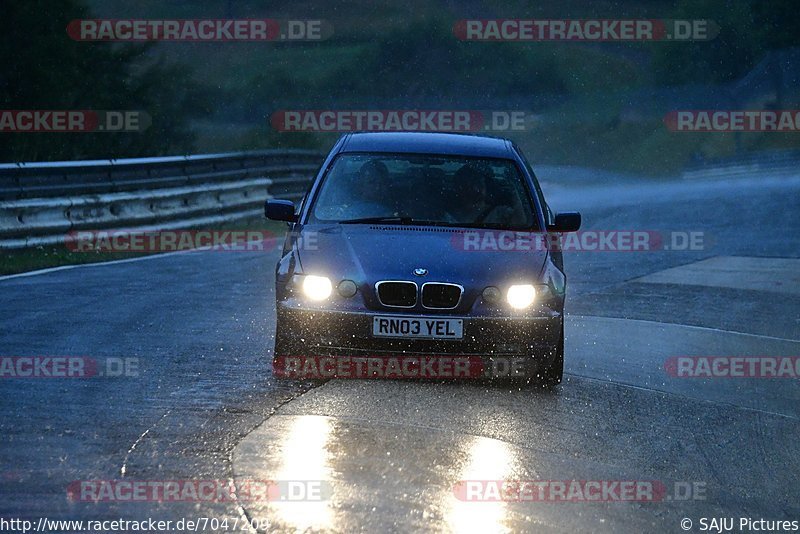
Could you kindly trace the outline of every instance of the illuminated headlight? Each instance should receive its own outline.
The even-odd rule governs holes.
[[[320,301],[327,299],[332,294],[332,284],[329,278],[320,276],[308,275],[303,277],[302,282],[302,290],[305,296],[311,300]]]
[[[516,309],[522,309],[527,308],[532,305],[536,297],[536,290],[534,286],[529,284],[523,285],[514,285],[509,287],[506,298],[509,305]]]

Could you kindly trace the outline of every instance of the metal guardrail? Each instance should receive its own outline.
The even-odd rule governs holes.
[[[301,198],[324,155],[316,151],[302,150],[273,150],[265,151],[174,157],[0,165],[0,250],[62,244],[70,231],[121,228],[135,230],[192,228],[235,221],[260,215],[265,198],[280,196],[293,199]]]
[[[264,199],[272,197],[301,199],[324,154],[309,150],[269,150],[264,151],[173,157],[23,164],[0,164],[0,250],[63,244],[69,232],[82,230],[123,229],[137,232],[146,230],[196,228],[260,216]],[[761,173],[775,176],[800,174],[800,151],[785,150],[751,154],[720,160],[708,160],[688,166],[682,174],[684,179],[725,179]]]
[[[698,179],[727,179],[764,174],[772,176],[788,176],[800,174],[800,151],[794,150],[773,150],[746,154],[729,158],[707,160],[689,165],[682,172],[683,179],[691,180]]]

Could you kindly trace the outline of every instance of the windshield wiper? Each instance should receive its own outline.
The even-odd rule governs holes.
[[[405,225],[413,225],[436,226],[477,229],[508,230],[516,230],[516,227],[510,227],[506,225],[498,223],[473,223],[451,222],[436,220],[417,219],[406,216],[382,216],[378,217],[368,217],[349,219],[338,221],[339,224],[372,224],[381,223]],[[531,231],[531,228],[525,228],[519,231]]]
[[[431,221],[426,221],[416,220],[410,217],[404,216],[385,216],[383,217],[368,217],[349,219],[338,221],[341,224],[357,224],[361,223],[365,224],[376,223],[383,223],[412,224],[428,223]]]

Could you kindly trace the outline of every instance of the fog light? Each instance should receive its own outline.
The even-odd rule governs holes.
[[[357,287],[354,281],[348,280],[344,280],[339,283],[337,288],[339,293],[342,297],[348,298],[352,297],[357,293]]]
[[[330,280],[326,277],[308,275],[303,278],[302,285],[303,293],[311,300],[319,301],[327,299],[332,294],[332,285]]]
[[[533,285],[527,284],[523,285],[514,285],[509,288],[507,294],[507,301],[514,309],[523,309],[528,307],[534,302],[536,295],[536,290]]]
[[[492,305],[499,303],[501,299],[501,293],[498,288],[493,286],[489,286],[484,289],[482,296],[485,302]]]

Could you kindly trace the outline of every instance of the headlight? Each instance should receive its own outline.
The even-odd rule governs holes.
[[[509,305],[516,309],[522,309],[527,308],[533,304],[536,296],[536,290],[534,286],[529,284],[523,285],[514,285],[509,287],[506,298]]]
[[[320,276],[308,275],[303,277],[302,284],[302,289],[305,296],[312,300],[319,301],[327,299],[332,294],[332,284],[329,278]]]

